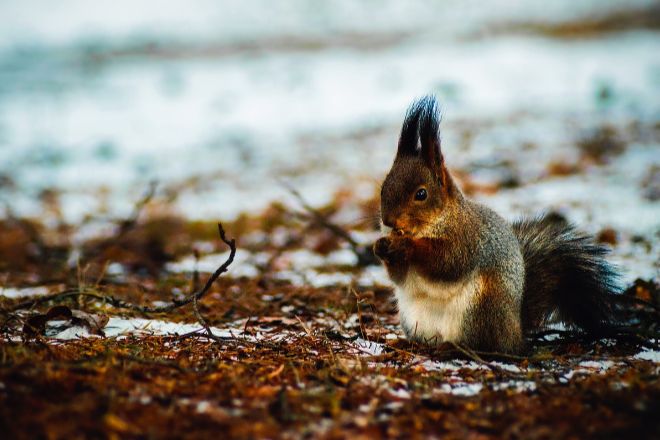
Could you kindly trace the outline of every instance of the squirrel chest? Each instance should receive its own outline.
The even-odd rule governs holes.
[[[454,282],[434,281],[428,279],[411,267],[402,283],[398,285],[395,291],[401,323],[408,337],[417,340],[428,343],[439,343],[445,341],[456,341],[460,339],[463,333],[465,317],[468,311],[475,303],[479,293],[481,284],[479,274],[475,271]]]

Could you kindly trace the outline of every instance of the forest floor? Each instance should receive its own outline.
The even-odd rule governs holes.
[[[216,224],[188,221],[176,216],[150,190],[129,219],[117,222],[104,238],[73,239],[79,228],[53,228],[17,217],[3,221],[0,248],[6,277],[0,301],[1,330],[0,361],[0,429],[6,438],[181,438],[227,436],[249,438],[345,438],[400,437],[433,435],[460,438],[656,437],[660,434],[660,368],[657,333],[660,291],[656,282],[638,280],[625,292],[638,323],[631,330],[597,338],[557,328],[529,338],[530,350],[522,357],[493,353],[479,353],[448,344],[430,348],[407,342],[400,331],[388,280],[368,249],[377,234],[370,220],[344,237],[345,230],[331,220],[343,209],[356,210],[368,218],[377,199],[355,205],[342,193],[328,206],[314,210],[303,203],[297,211],[275,203],[259,216],[245,216],[224,225],[227,237],[221,241]],[[216,268],[226,269],[208,289],[201,286]]]
[[[142,438],[660,438],[660,155],[659,7],[648,1],[553,2],[540,9],[535,2],[446,2],[448,7],[429,8],[427,2],[353,2],[336,2],[321,11],[291,0],[277,13],[263,14],[272,4],[188,1],[182,14],[154,1],[147,6],[89,6],[77,1],[55,11],[15,1],[0,5],[0,318],[0,437],[9,439]],[[528,337],[528,351],[520,356],[476,352],[449,343],[431,348],[406,341],[400,329],[390,282],[370,248],[378,236],[378,186],[391,163],[406,104],[423,93],[435,93],[443,104],[442,147],[447,163],[465,194],[491,207],[508,220],[545,211],[568,220],[611,249],[610,259],[621,271],[622,302],[630,322],[606,335],[591,336],[557,326]]]

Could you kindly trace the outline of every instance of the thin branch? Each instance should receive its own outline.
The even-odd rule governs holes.
[[[147,190],[140,200],[135,203],[132,214],[126,219],[119,222],[119,228],[116,234],[111,237],[104,240],[97,244],[93,249],[87,250],[87,254],[84,256],[88,259],[93,259],[104,253],[109,248],[115,245],[131,231],[137,224],[140,216],[145,207],[153,198],[156,192],[157,186],[157,181],[151,181]]]
[[[334,235],[347,242],[358,258],[358,264],[363,266],[375,264],[377,261],[372,251],[370,246],[365,246],[361,245],[351,237],[350,233],[340,226],[334,223],[318,210],[307,203],[300,192],[286,183],[282,182],[283,186],[296,198],[307,213],[317,224],[327,229]]]
[[[298,200],[301,205],[314,219],[317,223],[326,228],[339,237],[348,242],[351,247],[355,248],[359,245],[350,235],[349,233],[339,226],[330,221],[319,211],[308,204],[299,191],[289,185],[285,184],[285,186],[290,193]]]
[[[112,239],[116,240],[124,235],[137,224],[137,222],[144,208],[153,198],[155,194],[157,187],[157,181],[151,181],[147,190],[143,196],[135,205],[133,209],[133,213],[131,215],[128,219],[124,220],[120,223],[120,228],[117,235]]]
[[[228,240],[221,223],[217,223],[221,240],[230,247],[230,253],[226,261],[210,276],[202,289],[192,294],[188,297],[182,300],[174,300],[170,303],[166,305],[155,307],[151,307],[134,304],[113,296],[98,294],[95,290],[82,287],[69,289],[57,293],[36,298],[22,302],[2,312],[12,312],[23,309],[28,309],[47,302],[56,301],[72,297],[90,297],[101,301],[114,307],[127,309],[146,314],[151,313],[166,313],[195,301],[199,301],[210,289],[213,284],[222,274],[226,272],[234,260],[236,252],[235,239]]]
[[[453,342],[449,342],[450,345],[464,355],[470,359],[474,361],[487,367],[493,371],[497,373],[501,373],[502,369],[495,365],[494,365],[480,357],[477,353],[466,347],[464,347],[460,344]]]
[[[195,316],[198,321],[202,326],[206,332],[206,336],[211,339],[215,341],[222,341],[223,339],[215,335],[205,319],[203,317],[200,312],[198,308],[198,298],[194,295],[192,296],[193,300],[192,303],[193,307],[193,311]]]

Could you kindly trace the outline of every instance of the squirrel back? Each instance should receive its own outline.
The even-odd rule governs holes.
[[[381,219],[384,236],[375,243],[374,250],[384,263],[391,278],[397,286],[395,291],[402,326],[408,338],[428,343],[452,341],[485,351],[517,352],[523,349],[523,334],[539,330],[553,318],[591,331],[596,330],[611,320],[610,296],[615,290],[615,273],[603,258],[605,249],[593,243],[565,222],[557,222],[550,216],[510,224],[489,208],[467,199],[457,186],[447,168],[440,147],[439,114],[435,97],[427,96],[413,103],[406,114],[394,163],[381,188]]]

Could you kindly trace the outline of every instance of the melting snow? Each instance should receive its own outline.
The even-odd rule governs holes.
[[[103,330],[107,337],[112,337],[123,336],[131,334],[146,335],[181,335],[201,330],[203,328],[198,323],[192,324],[178,323],[152,319],[111,317]],[[56,339],[65,340],[91,336],[87,329],[80,327],[70,327],[56,333],[47,333],[47,335]],[[214,334],[220,337],[234,337],[242,334],[242,328],[229,329],[225,328],[223,329],[212,327]],[[59,326],[57,321],[53,321],[49,323],[49,329],[55,329]]]
[[[49,293],[49,289],[43,285],[38,287],[17,288],[7,287],[0,287],[0,295],[9,298],[20,298],[25,297],[40,296],[45,295]]]
[[[472,396],[477,394],[483,389],[483,385],[480,383],[464,383],[454,384],[450,385],[445,383],[440,386],[437,390],[442,392],[451,394],[459,396]]]
[[[362,338],[359,338],[354,341],[354,344],[359,350],[362,354],[374,355],[375,356],[382,354],[383,350],[383,345],[379,343],[366,340]]]
[[[645,349],[640,352],[634,356],[637,359],[642,359],[651,361],[656,363],[660,363],[660,351],[656,350],[653,350]]]

